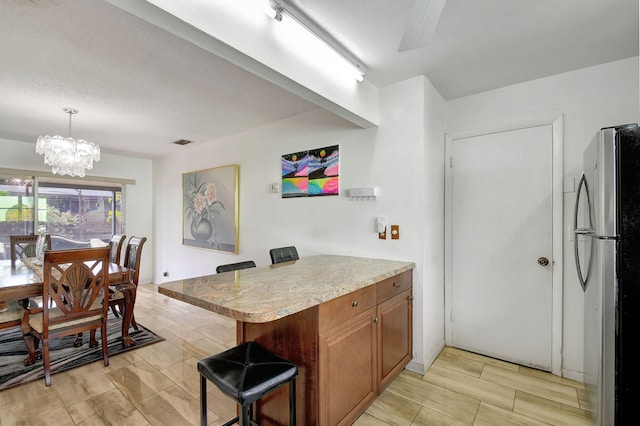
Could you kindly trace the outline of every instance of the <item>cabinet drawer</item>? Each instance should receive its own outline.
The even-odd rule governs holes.
[[[355,291],[319,305],[319,333],[321,334],[368,310],[376,305],[376,286],[372,285]]]
[[[412,287],[412,271],[409,270],[379,282],[376,284],[377,290],[377,303],[380,303],[391,298]]]

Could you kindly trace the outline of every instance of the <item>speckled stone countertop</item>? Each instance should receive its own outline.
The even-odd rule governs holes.
[[[168,296],[240,321],[258,323],[272,321],[333,299],[414,268],[416,263],[411,262],[332,255],[320,255],[304,257],[296,261],[174,281],[159,285],[158,292]]]

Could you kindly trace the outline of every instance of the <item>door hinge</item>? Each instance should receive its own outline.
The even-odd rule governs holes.
[[[451,168],[453,168],[453,159],[454,158],[450,157],[449,166]]]

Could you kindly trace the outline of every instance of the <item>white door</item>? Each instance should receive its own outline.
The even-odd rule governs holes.
[[[450,286],[452,298],[450,306],[451,342],[453,346],[505,360],[550,371],[552,366],[553,250],[552,242],[553,218],[552,204],[553,182],[553,153],[552,124],[452,140],[449,147],[451,174],[449,185],[451,201],[449,210],[450,220]]]

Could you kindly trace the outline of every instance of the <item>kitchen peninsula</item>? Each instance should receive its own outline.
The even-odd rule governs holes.
[[[237,320],[237,343],[254,340],[276,353],[298,364],[300,371],[297,381],[297,415],[299,424],[312,425],[351,424],[411,359],[412,277],[413,262],[330,255],[303,257],[296,261],[169,282],[159,286],[160,293]],[[258,412],[265,425],[287,424],[287,389],[281,389],[269,398],[259,401]]]

